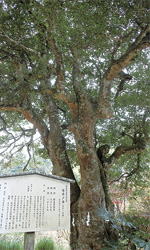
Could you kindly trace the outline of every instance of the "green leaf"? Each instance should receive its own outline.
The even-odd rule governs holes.
[[[122,232],[122,229],[120,225],[116,224],[112,224],[112,227],[117,230]]]
[[[118,243],[114,242],[112,242],[105,240],[105,241],[108,245],[109,246],[113,248],[113,249],[117,249],[118,247]]]
[[[116,248],[105,247],[102,247],[101,250],[111,250]]]
[[[144,248],[146,250],[150,250],[150,242],[147,242]]]
[[[145,241],[141,239],[137,238],[133,238],[132,241],[134,243],[139,247],[141,248],[144,247],[145,243]]]

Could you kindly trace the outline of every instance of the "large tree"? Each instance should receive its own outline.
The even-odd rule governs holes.
[[[31,140],[27,143],[28,153],[36,130],[40,133],[42,142],[53,164],[53,174],[75,179],[70,160],[67,153],[68,140],[72,135],[75,141],[77,158],[80,168],[81,180],[80,187],[77,182],[71,185],[71,210],[75,220],[75,225],[71,231],[71,247],[75,250],[101,249],[106,240],[117,239],[117,233],[112,229],[110,224],[102,219],[97,213],[101,207],[113,212],[113,206],[109,196],[108,181],[108,173],[111,166],[123,155],[128,153],[139,154],[145,149],[148,138],[147,127],[147,118],[149,113],[148,98],[149,92],[147,79],[132,77],[133,72],[139,70],[136,64],[140,62],[140,72],[146,73],[148,48],[150,44],[150,24],[148,23],[149,1],[145,0],[118,1],[114,0],[109,1],[43,0],[3,0],[1,6],[0,51],[1,59],[0,63],[1,69],[0,100],[2,143],[10,141],[9,145],[3,149],[3,153],[10,149],[11,153],[21,136],[31,136]],[[94,140],[96,133],[103,130],[109,118],[111,130],[115,123],[116,129],[115,137],[118,132],[116,124],[122,124],[120,146],[112,142],[113,153],[108,157],[104,155],[110,151],[102,132],[99,143],[100,148],[96,152],[96,140]],[[135,88],[140,96],[144,93],[146,97],[140,106],[140,100],[134,99],[132,95]],[[17,138],[9,130],[14,125],[14,129],[19,134]],[[34,127],[24,127],[25,119]],[[86,221],[90,213],[90,226]],[[124,145],[123,138],[129,138]],[[131,118],[126,123],[127,116]]]

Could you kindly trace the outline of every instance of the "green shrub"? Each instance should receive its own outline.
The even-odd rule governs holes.
[[[61,245],[56,245],[55,248],[57,250],[70,250],[70,247],[65,247],[65,248]]]
[[[0,240],[0,250],[23,250],[23,247],[21,242],[9,241],[4,240]]]
[[[137,227],[139,224],[138,220],[139,220],[141,225],[142,220],[146,224],[148,225],[145,218],[137,218],[133,220],[133,217],[132,217],[128,215],[117,214],[116,218],[108,211],[104,209],[100,209],[102,210],[99,210],[99,216],[103,218],[112,225],[113,229],[118,231],[119,235],[119,239],[118,242],[112,242],[105,240],[106,244],[108,245],[100,249],[107,250],[115,250],[139,249],[150,250],[150,243],[148,233],[146,233],[141,229]],[[137,225],[135,226],[135,221]],[[144,226],[145,225],[141,226],[144,227]]]
[[[43,238],[36,244],[35,249],[36,250],[54,250],[55,248],[54,247],[54,243],[52,239],[50,238],[45,238],[47,237]]]

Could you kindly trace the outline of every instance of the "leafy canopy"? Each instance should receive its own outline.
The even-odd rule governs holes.
[[[139,34],[147,29],[147,34],[149,34],[148,28],[149,14],[149,4],[147,0],[143,1],[100,1],[96,0],[92,1],[71,1],[67,0],[61,1],[55,1],[43,0],[39,1],[25,0],[16,0],[10,1],[6,0],[1,3],[1,13],[0,11],[1,25],[0,31],[1,39],[1,47],[0,51],[1,59],[0,63],[1,79],[0,91],[1,129],[2,134],[1,141],[2,146],[8,145],[3,152],[6,154],[7,150],[14,153],[13,145],[17,146],[19,150],[26,144],[28,150],[33,143],[33,139],[37,130],[26,122],[22,111],[32,110],[38,121],[42,119],[49,129],[50,128],[47,106],[47,94],[52,95],[59,110],[59,121],[63,128],[73,120],[72,115],[68,106],[68,102],[74,103],[79,99],[75,90],[75,80],[80,81],[80,94],[89,98],[96,107],[99,97],[100,87],[105,74],[114,62],[119,62],[120,58],[133,48],[133,44],[136,40]],[[110,99],[115,112],[113,117],[109,120],[98,120],[95,129],[95,144],[110,143],[113,149],[121,144],[132,144],[135,136],[139,136],[148,138],[149,130],[149,80],[148,51],[147,45],[144,50],[138,49],[137,55],[130,62],[130,66],[127,65],[125,73],[132,75],[132,80],[125,82],[122,90],[119,89],[120,77],[116,73],[114,78]],[[73,135],[66,130],[61,130],[67,141],[67,146],[69,154],[76,159],[75,152],[74,140],[69,138]],[[16,138],[24,138],[29,138],[25,144],[22,140],[18,146]],[[74,79],[74,69],[78,75],[77,79]],[[69,100],[66,100],[66,93]]]

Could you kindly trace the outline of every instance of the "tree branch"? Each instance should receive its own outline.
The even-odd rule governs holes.
[[[0,107],[0,111],[17,111],[21,113],[22,113],[22,114],[26,120],[27,120],[35,126],[38,130],[41,135],[41,136],[43,143],[47,149],[47,143],[48,135],[49,131],[46,124],[43,120],[38,117],[32,109],[32,107],[28,107],[28,111],[27,109],[23,109],[23,107],[21,107],[18,105],[14,106],[16,107],[12,106],[6,106]]]
[[[49,34],[46,39],[48,43],[54,54],[56,62],[56,67],[55,71],[56,69],[57,79],[56,84],[59,89],[64,89],[64,84],[63,86],[64,80],[64,69],[62,56],[57,47],[55,43],[55,41],[52,37],[51,39],[51,35]],[[54,72],[54,69],[53,70]]]
[[[8,39],[8,40],[16,45],[21,48],[32,53],[37,55],[38,57],[42,57],[41,56],[38,52],[33,49],[27,47],[21,44],[8,36],[2,29],[1,27],[0,29],[4,35],[4,37]]]
[[[62,134],[58,114],[58,109],[56,104],[51,96],[49,96],[48,99],[48,113],[50,125],[50,130],[48,139],[49,147],[49,154],[54,167],[53,170],[53,174],[60,175],[75,180],[75,177],[72,170],[68,156],[66,150],[66,145],[65,140]],[[72,198],[72,203],[78,199],[80,191],[78,184],[77,185],[77,182],[72,185],[71,191],[73,195]]]
[[[29,158],[26,164],[23,169],[23,173],[25,171],[31,159],[30,147],[33,142],[33,137],[36,131],[36,129],[37,128],[33,127],[33,131],[31,137],[31,138],[27,145],[27,149],[29,157]]]
[[[119,182],[121,178],[126,177],[128,174],[128,172],[126,172],[124,173],[117,178],[110,181],[109,184],[110,185],[115,182]]]
[[[112,84],[113,79],[118,76],[118,75],[122,70],[124,68],[131,64],[132,60],[137,56],[138,52],[139,51],[146,48],[150,46],[150,35],[149,37],[150,29],[150,25],[147,25],[147,26],[140,34],[133,43],[129,46],[124,55],[123,55],[118,59],[113,61],[111,65],[105,73],[102,80],[101,81],[99,92],[99,106],[98,111],[101,117],[107,118],[111,118],[113,114],[113,112],[111,108],[110,99],[110,95]]]
[[[122,71],[119,73],[119,77],[121,80],[116,93],[115,98],[116,99],[121,91],[123,90],[124,84],[126,81],[129,81],[133,78],[128,74],[127,74]]]
[[[134,145],[130,146],[123,146],[123,145],[116,148],[116,149],[112,155],[108,158],[106,159],[105,164],[106,167],[109,168],[123,155],[126,154],[139,154],[146,150],[145,140],[144,139],[140,139],[138,143]]]
[[[119,60],[114,60],[112,64],[109,68],[105,73],[104,78],[111,81],[112,80],[121,72],[123,68],[127,67],[136,56],[137,56],[138,52],[139,51],[146,48],[150,46],[150,39],[148,33],[149,35],[150,29],[150,25],[147,25],[147,26],[140,34],[136,39],[128,48],[126,51],[127,52],[118,59]]]
[[[14,135],[10,132],[9,132],[7,128],[7,124],[0,114],[0,118],[2,121],[4,125],[3,129],[0,131],[5,131],[2,133],[6,132],[9,136],[5,138],[1,141],[2,147],[5,150],[1,151],[0,150],[0,154],[3,158],[7,158],[10,159],[18,152],[22,151],[23,148],[27,147],[29,158],[24,169],[25,171],[25,169],[29,163],[31,158],[30,150],[30,146],[33,142],[33,137],[36,131],[36,129],[34,126],[33,129],[26,129],[22,128],[19,124],[20,130],[18,128],[15,135]],[[30,139],[26,144],[24,141],[25,137],[30,137]],[[11,129],[11,127],[15,124],[9,124],[9,128]]]
[[[149,139],[146,127],[147,123],[146,124],[146,119],[148,116],[149,113],[150,115],[150,108],[146,108],[144,112],[142,123],[143,133],[147,141],[149,140]]]
[[[137,157],[137,167],[136,167],[129,172],[126,172],[124,173],[116,179],[113,180],[109,182],[110,185],[115,182],[121,181],[119,180],[122,179],[124,177],[127,179],[128,178],[134,174],[139,170],[140,164],[140,155],[138,152]]]
[[[45,90],[45,93],[51,96],[55,99],[60,100],[68,104],[68,103],[72,103],[73,102],[74,104],[74,100],[72,100],[73,98],[71,96],[69,91],[66,90],[68,89],[64,89],[62,92],[59,88],[49,88]]]

